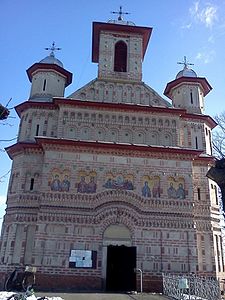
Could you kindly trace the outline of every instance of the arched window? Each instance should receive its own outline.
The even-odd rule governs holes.
[[[114,65],[114,71],[117,72],[127,72],[127,46],[125,42],[121,41],[120,41],[115,44],[115,48]]]

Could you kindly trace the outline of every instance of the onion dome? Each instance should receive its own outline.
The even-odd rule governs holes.
[[[41,71],[45,73],[45,75],[40,75],[39,78],[40,81],[47,80],[48,78],[48,87],[52,86],[53,85],[53,81],[55,80],[54,84],[55,86],[59,85],[58,77],[59,75],[62,80],[66,80],[63,86],[68,86],[72,81],[72,73],[71,73],[65,69],[64,70],[63,64],[60,60],[55,57],[55,51],[57,50],[61,50],[61,48],[55,47],[55,42],[53,42],[51,47],[47,48],[44,49],[46,50],[50,50],[50,51],[49,55],[44,58],[37,63],[33,64],[28,70],[27,68],[27,74],[30,81],[31,82],[34,75]],[[54,77],[49,78],[49,72],[53,72],[54,73],[58,75],[53,78]],[[38,89],[40,85],[32,84]],[[54,95],[54,94],[51,90],[51,95],[58,96],[60,95]],[[34,87],[33,86],[32,89],[32,93],[34,89]],[[34,92],[36,93],[35,95],[39,92]],[[45,93],[46,95],[46,91],[45,89]],[[51,86],[50,84],[51,81]]]
[[[177,75],[176,74],[176,79],[180,78],[181,77],[197,77],[197,76],[196,72],[186,66],[185,66],[183,70],[179,71]]]
[[[202,77],[198,77],[195,71],[188,67],[194,64],[188,62],[186,58],[186,56],[184,56],[184,61],[182,62],[178,62],[178,64],[180,64],[184,65],[183,70],[179,71],[174,80],[168,83],[164,92],[164,96],[165,95],[172,100],[173,100],[173,92],[179,85],[184,84],[184,85],[191,84],[196,84],[200,85],[203,92],[203,96],[205,96],[210,92],[212,88],[206,79]]]
[[[55,64],[63,68],[63,63],[55,57],[54,53],[52,52],[51,51],[50,55],[41,60],[39,63],[50,64]]]
[[[40,63],[46,64],[50,64],[57,65],[63,68],[63,63],[55,57],[55,53],[54,53],[57,49],[57,51],[62,49],[61,48],[55,47],[55,42],[53,42],[51,46],[52,47],[48,47],[44,49],[46,50],[50,50],[50,54],[39,62]]]

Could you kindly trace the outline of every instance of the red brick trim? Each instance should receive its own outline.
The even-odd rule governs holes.
[[[38,70],[53,70],[59,73],[65,77],[66,79],[66,86],[68,86],[72,81],[72,73],[63,68],[58,65],[54,64],[40,63],[36,63],[31,66],[31,67],[26,70],[27,74],[30,81],[31,83],[32,81],[33,73]]]

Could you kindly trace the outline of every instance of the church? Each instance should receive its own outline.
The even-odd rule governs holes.
[[[92,62],[98,64],[97,77],[65,98],[65,88],[72,83],[72,75],[56,57],[54,42],[48,56],[28,68],[27,73],[31,88],[28,100],[14,107],[20,119],[17,142],[5,149],[12,161],[12,167],[8,190],[6,212],[1,233],[0,256],[0,281],[2,285],[6,275],[19,265],[36,267],[36,289],[107,291],[115,292],[140,290],[140,278],[142,277],[143,291],[162,291],[162,273],[184,274],[189,273],[221,279],[225,275],[220,224],[219,202],[216,183],[205,176],[214,162],[212,154],[211,131],[218,124],[209,116],[204,114],[205,98],[212,88],[206,78],[198,76],[185,59],[179,73],[174,75],[174,80],[165,84],[164,97],[160,96],[156,91],[142,80],[142,64],[151,36],[152,28],[139,26],[124,20],[120,9],[118,19],[105,22],[92,22]]]

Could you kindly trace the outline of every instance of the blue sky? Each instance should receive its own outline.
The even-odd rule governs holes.
[[[162,95],[167,83],[173,80],[182,66],[176,63],[182,61],[184,56],[187,56],[188,61],[194,63],[193,68],[200,77],[206,77],[213,89],[206,99],[206,114],[213,116],[225,110],[225,74],[224,70],[225,58],[225,0],[215,0],[211,1],[201,0],[144,0],[140,1],[116,0],[88,0],[84,1],[68,0],[19,0],[0,0],[0,53],[1,77],[0,103],[4,105],[11,99],[9,106],[11,108],[28,99],[30,91],[30,84],[25,71],[34,63],[44,58],[49,53],[43,48],[51,46],[53,40],[63,50],[56,52],[56,57],[63,62],[65,69],[73,73],[73,83],[67,88],[65,96],[69,95],[74,91],[97,76],[97,64],[91,63],[92,21],[106,22],[116,17],[109,12],[118,10],[120,5],[130,13],[124,19],[133,21],[137,26],[153,27],[153,31],[143,64],[143,81]],[[2,149],[14,143],[1,141],[16,138],[18,130],[19,118],[12,108],[9,120],[0,123],[0,223],[4,212],[11,161]]]

